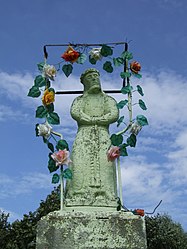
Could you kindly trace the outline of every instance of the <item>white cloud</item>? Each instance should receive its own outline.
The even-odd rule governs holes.
[[[35,189],[50,189],[51,181],[51,177],[49,174],[45,174],[36,172],[37,173],[32,173],[24,175],[13,177],[4,174],[0,174],[0,199],[2,199],[12,197],[16,197],[16,196],[30,193]]]

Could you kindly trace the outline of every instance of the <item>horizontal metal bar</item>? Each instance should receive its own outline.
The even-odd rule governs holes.
[[[76,47],[77,46],[102,46],[103,44],[110,45],[120,45],[127,44],[127,42],[113,42],[111,43],[100,43],[86,44],[87,43],[80,44],[82,43],[75,44],[77,43],[73,44],[75,43],[61,44],[48,44],[44,45],[44,47],[55,46],[70,46],[68,45]]]
[[[64,91],[58,91],[54,93],[58,95],[65,94],[83,94],[83,91],[79,90],[66,90]],[[108,93],[121,93],[121,90],[113,89],[115,90],[103,90],[103,92]]]

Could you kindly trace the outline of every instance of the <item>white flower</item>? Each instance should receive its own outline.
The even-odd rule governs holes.
[[[143,126],[141,126],[137,123],[133,123],[130,130],[130,133],[137,135],[139,135],[137,134],[141,131],[142,127]]]
[[[97,60],[101,60],[102,58],[101,52],[101,48],[92,48],[92,49],[89,53],[91,58],[95,59],[97,62]]]
[[[50,135],[52,131],[52,128],[47,122],[43,124],[37,124],[36,127],[37,136],[42,136],[47,139]]]
[[[49,65],[45,64],[43,68],[43,73],[45,77],[50,79],[53,80],[54,80],[54,76],[55,77],[57,72],[55,67],[53,65]]]

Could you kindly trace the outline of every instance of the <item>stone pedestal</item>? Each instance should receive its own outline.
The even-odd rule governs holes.
[[[106,249],[147,249],[146,243],[145,220],[139,216],[134,215],[130,212],[116,211],[78,211],[73,210],[69,211],[59,211],[53,212],[42,218],[38,225],[37,242],[36,249]]]

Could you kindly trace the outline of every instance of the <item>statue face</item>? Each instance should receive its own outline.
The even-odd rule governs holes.
[[[86,89],[89,93],[97,93],[102,90],[101,89],[101,88],[99,76],[96,72],[90,72],[92,73],[88,73],[84,78],[85,85]]]

